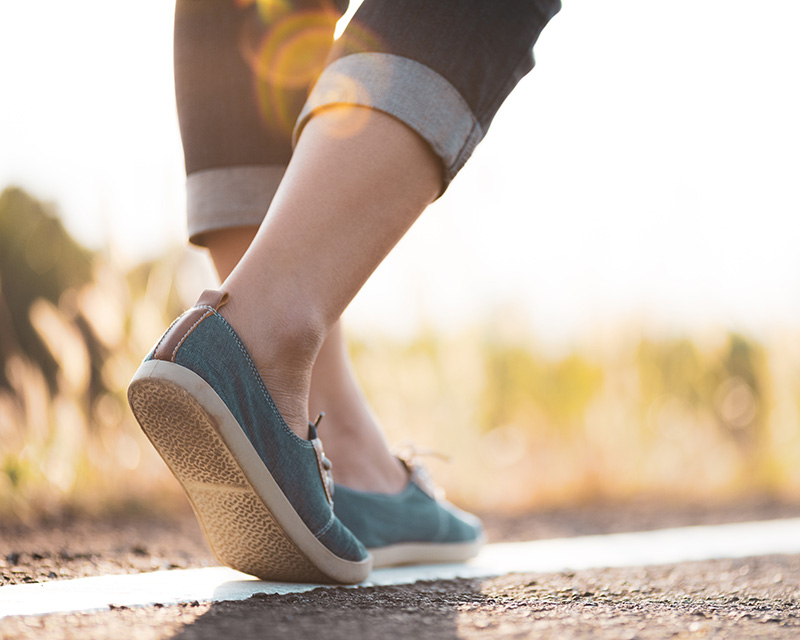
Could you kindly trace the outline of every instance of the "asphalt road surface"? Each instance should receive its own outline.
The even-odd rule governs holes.
[[[0,638],[261,638],[315,638],[357,640],[364,638],[414,638],[418,640],[454,638],[628,638],[800,638],[800,556],[773,556],[730,560],[717,560],[641,568],[596,569],[573,572],[513,574],[495,579],[437,581],[411,585],[352,589],[330,588],[289,595],[258,595],[244,601],[121,608],[92,613],[75,613],[30,617],[12,616],[0,619]],[[0,584],[12,584],[96,575],[215,565],[190,517],[170,519],[130,518],[93,521],[67,519],[25,527],[0,525]],[[486,518],[491,541],[532,539],[796,516],[800,514],[800,505],[755,499],[745,503],[723,506],[667,507],[643,503],[623,507],[604,505],[510,518]]]

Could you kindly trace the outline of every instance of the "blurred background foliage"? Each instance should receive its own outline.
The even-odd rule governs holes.
[[[524,329],[510,329],[501,312],[497,321],[454,333],[423,331],[407,342],[382,336],[351,336],[351,352],[361,381],[392,442],[443,452],[450,461],[430,460],[435,475],[455,501],[473,509],[509,511],[597,500],[623,500],[643,495],[671,501],[726,500],[753,495],[800,496],[800,352],[797,332],[763,341],[723,330],[700,336],[649,335],[640,327],[621,326],[618,335],[578,346],[555,357]],[[64,229],[53,210],[15,187],[0,194],[0,516],[27,520],[68,510],[169,509],[182,502],[181,491],[141,433],[127,407],[124,390],[139,362],[170,321],[197,297],[196,264],[183,249],[129,270],[116,263],[113,252],[92,252],[77,244]]]

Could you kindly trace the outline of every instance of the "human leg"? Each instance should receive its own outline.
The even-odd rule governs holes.
[[[484,135],[499,105],[516,83],[533,65],[531,48],[543,26],[558,9],[559,2],[508,0],[490,5],[472,0],[469,6],[411,0],[394,3],[384,3],[367,0],[358,12],[354,26],[349,28],[337,49],[334,63],[325,70],[300,117],[298,131],[302,130],[314,113],[336,104],[352,104],[373,107],[396,117],[424,139],[444,164],[445,182],[452,178]],[[349,135],[347,127],[362,127],[363,110],[352,111],[327,126],[334,136]],[[454,38],[440,38],[443,26],[462,37],[453,56]],[[364,32],[374,33],[377,37],[363,37]],[[410,89],[413,97],[409,99],[404,89]],[[293,409],[299,423],[300,409]],[[414,88],[423,96],[413,96]],[[333,385],[315,385],[322,389]],[[339,185],[328,183],[334,190]]]
[[[315,416],[324,410],[326,424],[323,432],[327,454],[335,468],[334,477],[337,484],[351,489],[386,494],[395,494],[403,490],[408,482],[407,470],[395,455],[362,392],[348,354],[341,323],[337,322],[328,333],[315,362],[312,374],[309,401],[310,415]]]
[[[267,218],[247,252],[223,285],[233,301],[222,311],[223,295],[202,301],[165,335],[137,378],[134,399],[155,431],[168,426],[171,436],[189,434],[195,425],[186,411],[173,424],[171,413],[158,410],[162,401],[173,403],[187,396],[186,407],[206,396],[219,399],[249,440],[266,450],[261,457],[269,471],[275,471],[267,458],[277,456],[281,473],[290,479],[279,486],[299,514],[314,500],[313,482],[299,479],[296,472],[304,436],[311,368],[326,333],[372,271],[458,169],[485,131],[477,128],[491,112],[493,103],[475,114],[453,83],[422,63],[391,53],[390,72],[402,66],[399,86],[373,66],[374,59],[360,59],[346,80],[361,76],[371,93],[351,101],[334,95],[313,101],[301,120],[302,137]],[[162,372],[177,371],[171,383],[183,378],[192,382],[155,398],[139,392],[156,377],[167,390]],[[251,372],[247,373],[249,358],[225,318],[236,327],[256,359]],[[359,554],[345,548],[348,541],[335,532],[342,559]],[[263,390],[263,401],[252,405],[260,381],[266,381],[273,395]],[[260,493],[252,494],[267,507],[267,520],[275,506]],[[207,375],[211,390],[207,395],[196,373]],[[315,533],[306,521],[314,536],[329,539],[327,527]],[[462,63],[468,67],[483,64],[467,56]],[[235,393],[244,380],[251,380],[241,394]],[[206,410],[210,420],[225,413]],[[320,476],[324,476],[324,459],[318,457]],[[293,544],[300,544],[302,536],[288,537]],[[205,340],[213,340],[213,349],[208,349]],[[258,418],[271,413],[273,417],[263,421]],[[264,428],[270,442],[264,445]]]
[[[326,109],[308,123],[268,214],[250,248],[222,286],[232,299],[223,312],[250,350],[287,423],[299,435],[305,428],[311,368],[325,337],[356,292],[441,188],[441,163],[422,139],[396,119],[374,110],[346,107]],[[340,130],[347,130],[358,121],[359,130],[347,137],[339,137]]]
[[[333,463],[337,483],[352,489],[383,493],[398,493],[405,487],[408,479],[407,471],[394,455],[364,397],[350,361],[340,322],[336,322],[328,333],[314,362],[311,377],[308,415],[313,417],[325,412],[324,438],[326,454]],[[219,229],[206,233],[205,240],[221,281],[225,280],[244,254],[255,236],[257,227],[236,227],[229,229]]]
[[[314,114],[337,104],[350,104],[371,107],[392,115],[422,137],[443,161],[446,183],[455,174],[484,134],[497,108],[516,82],[532,65],[531,47],[544,24],[558,8],[559,2],[510,0],[489,4],[473,0],[456,3],[430,3],[420,0],[386,3],[367,0],[358,12],[355,27],[348,30],[337,49],[334,63],[327,68],[301,115],[297,128],[300,132]],[[342,135],[347,126],[360,126],[359,117],[351,112],[346,119],[336,122],[336,136]],[[352,37],[351,32],[359,34],[374,32],[376,37]],[[442,27],[449,27],[450,37],[441,38]],[[176,48],[176,69],[180,67],[180,57]],[[229,136],[222,136],[222,148]],[[456,43],[453,32],[461,37]],[[222,117],[224,122],[236,119]]]
[[[276,15],[260,15],[255,6],[241,8],[216,0],[178,0],[176,7],[176,85],[187,172],[189,228],[191,240],[207,247],[221,280],[228,276],[249,246],[279,184],[291,155],[291,131],[312,80],[319,75],[332,43],[335,20],[346,7],[346,2],[294,1]],[[320,350],[312,372],[309,416],[325,411],[325,447],[335,467],[337,481],[352,488],[391,493],[401,491],[407,480],[403,466],[393,457],[380,429],[361,392],[348,355],[341,328],[337,322]],[[266,72],[282,66],[284,71]]]
[[[466,96],[455,86],[462,82],[475,89],[474,73],[483,78],[489,73],[480,47],[459,61],[470,73],[456,73],[448,79],[420,61],[397,55],[390,45],[381,51],[349,52],[347,34],[334,63],[327,68],[311,95],[297,126],[302,135],[297,149],[313,149],[298,165],[303,170],[284,181],[279,194],[287,194],[285,202],[276,197],[269,217],[282,212],[285,220],[298,220],[290,213],[300,214],[300,226],[309,226],[295,250],[307,256],[311,270],[293,274],[293,295],[303,297],[308,305],[299,307],[311,320],[305,333],[315,343],[313,326],[327,326],[325,309],[337,311],[344,308],[369,273],[414,219],[426,200],[414,201],[422,174],[415,175],[399,193],[384,189],[386,176],[422,155],[413,152],[387,172],[381,152],[395,148],[391,139],[385,146],[378,142],[387,135],[374,111],[388,113],[424,139],[442,163],[444,185],[455,175],[486,131],[497,108],[519,78],[533,65],[530,49],[544,23],[554,14],[558,3],[538,3],[531,21],[517,20],[516,57],[485,92],[474,91]],[[381,497],[339,488],[337,513],[362,541],[380,546],[372,549],[377,562],[386,563],[463,559],[474,554],[481,541],[480,525],[465,514],[458,514],[424,488],[425,483],[412,471],[411,481],[402,495]],[[254,292],[260,289],[257,266],[287,238],[298,239],[291,223],[270,227],[270,217],[258,233],[263,242],[245,256],[224,287]],[[518,16],[507,14],[494,24],[488,46],[499,48],[504,28]],[[341,181],[344,197],[331,203],[324,199],[326,177]],[[246,301],[250,307],[232,321],[246,324],[259,303],[251,296]],[[399,204],[400,222],[376,214]],[[287,397],[305,392],[302,379],[297,378]],[[404,2],[404,8],[415,7],[421,11],[434,5]],[[330,262],[330,256],[343,256],[354,249],[361,254]],[[358,160],[357,151],[367,149],[371,161]],[[313,127],[312,142],[304,148],[308,125]],[[351,195],[373,200],[375,205],[365,206]],[[407,526],[409,519],[426,524],[418,529]],[[321,219],[309,214],[308,207],[322,211]],[[352,139],[359,141],[354,148],[341,143]],[[262,363],[270,360],[268,353],[261,353]],[[422,23],[426,17],[410,11]],[[330,164],[327,168],[319,162],[325,157]],[[334,220],[333,228],[320,222]],[[362,106],[372,108],[372,112],[359,111]],[[235,282],[236,274],[245,274],[242,280]],[[311,272],[326,276],[315,280]],[[481,21],[480,11],[471,19]],[[354,111],[341,105],[357,105]],[[428,52],[424,45],[417,52]],[[255,341],[265,345],[266,338]],[[397,525],[385,527],[387,521]]]

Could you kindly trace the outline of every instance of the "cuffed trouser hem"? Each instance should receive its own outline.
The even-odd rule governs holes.
[[[259,226],[263,219],[286,170],[286,165],[262,165],[260,166],[238,166],[203,170],[190,174],[187,178],[187,206],[189,239],[194,245],[205,246],[204,233],[234,227]]]
[[[299,138],[305,125],[314,114],[327,107],[347,104],[367,107],[382,111],[400,120],[421,136],[441,159],[443,167],[443,191],[468,159],[484,134],[475,116],[458,91],[442,76],[426,66],[408,58],[385,53],[357,53],[340,58],[331,63],[320,76],[299,116],[294,134],[295,144]]]

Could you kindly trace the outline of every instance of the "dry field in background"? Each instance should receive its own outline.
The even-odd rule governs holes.
[[[678,500],[726,500],[756,493],[798,497],[800,490],[800,330],[759,340],[727,331],[681,336],[648,335],[644,327],[622,325],[616,335],[585,341],[569,353],[553,356],[504,314],[495,314],[492,320],[452,335],[426,331],[405,343],[382,336],[350,336],[353,359],[366,394],[394,443],[445,454],[449,461],[430,456],[431,468],[452,499],[467,508],[509,511],[603,499],[620,500],[643,494]],[[181,491],[134,422],[125,402],[125,386],[141,360],[167,325],[199,293],[194,261],[181,249],[159,261],[124,270],[111,252],[91,253],[75,244],[48,209],[19,190],[9,189],[0,195],[0,516],[26,521],[65,510],[171,509]]]

